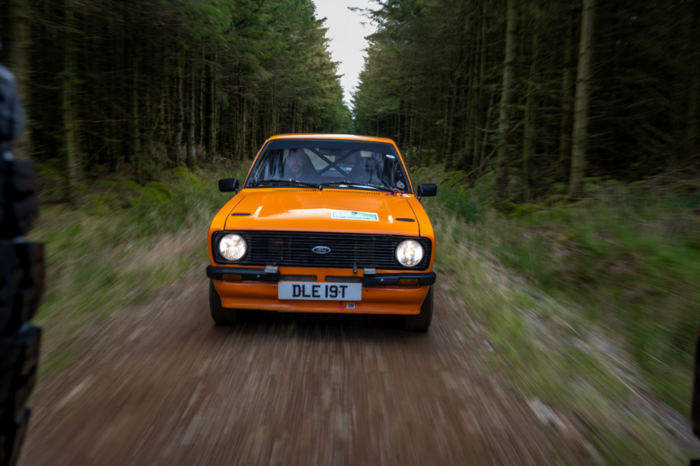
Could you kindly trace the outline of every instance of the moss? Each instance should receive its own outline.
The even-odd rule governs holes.
[[[544,209],[544,207],[537,204],[526,203],[522,204],[517,204],[512,210],[511,215],[516,218],[523,217],[533,213]]]
[[[137,183],[133,181],[129,180],[124,180],[116,183],[115,187],[116,189],[130,193],[139,194],[141,193],[143,188]]]
[[[172,194],[165,184],[157,182],[153,182],[146,185],[143,189],[141,195],[138,199],[134,199],[134,203],[138,203],[143,202],[147,204],[162,204],[172,197]]]
[[[62,177],[64,169],[63,170],[64,163],[62,160],[54,158],[55,159],[50,159],[44,162],[34,161],[34,166],[35,172],[37,176],[56,177]]]
[[[147,183],[146,188],[149,188],[157,190],[163,195],[168,198],[172,196],[172,194],[170,190],[164,183],[160,182],[152,182],[148,184]]]
[[[549,206],[551,206],[562,202],[566,200],[565,196],[561,194],[555,194],[548,196],[544,199],[543,204]]]
[[[105,216],[109,215],[111,211],[108,207],[110,202],[109,196],[102,194],[95,194],[86,196],[86,204],[84,210],[91,215],[100,216]]]
[[[571,219],[572,215],[570,211],[566,209],[555,208],[553,209],[549,209],[536,211],[531,214],[532,219],[542,222],[546,221],[551,222],[569,221]]]
[[[518,205],[513,202],[505,200],[503,200],[498,203],[498,210],[505,213],[511,214],[514,212]]]
[[[604,188],[599,184],[595,183],[585,182],[583,188],[584,196],[589,197],[597,197],[603,192]]]
[[[563,183],[554,183],[549,190],[550,193],[555,194],[565,194],[567,190],[567,185]]]
[[[173,174],[175,178],[191,186],[196,187],[202,186],[202,179],[198,177],[194,174],[183,164],[175,169]]]

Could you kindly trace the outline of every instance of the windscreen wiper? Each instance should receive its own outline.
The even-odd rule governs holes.
[[[256,184],[263,183],[277,182],[280,183],[292,183],[319,189],[320,191],[322,188],[322,184],[318,184],[303,182],[296,180],[291,179],[287,180],[277,179],[268,179],[256,181]]]
[[[343,181],[336,181],[338,182],[323,183],[322,186],[341,185],[346,185],[350,187],[367,187],[375,189],[386,192],[397,192],[398,190],[393,189],[382,186],[375,185],[369,184],[355,183]]]

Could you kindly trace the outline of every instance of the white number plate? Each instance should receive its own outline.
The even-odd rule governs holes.
[[[283,300],[322,300],[345,301],[361,301],[362,297],[362,284],[358,283],[324,283],[302,282],[278,282],[278,299]]]

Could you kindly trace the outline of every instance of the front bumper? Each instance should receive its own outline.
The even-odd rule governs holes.
[[[420,286],[433,285],[436,281],[436,274],[433,272],[425,273],[412,273],[362,274],[362,282],[364,287],[376,287],[380,286],[391,287],[396,287],[400,286],[399,280],[406,279],[418,280]],[[214,280],[223,280],[223,275],[238,275],[242,278],[239,281],[279,282],[281,277],[280,272],[266,272],[264,268],[246,268],[218,267],[208,266],[206,270],[207,277]],[[330,275],[336,272],[327,272]]]
[[[420,308],[428,292],[428,287],[436,282],[435,272],[419,273],[388,273],[364,274],[361,268],[357,275],[350,270],[324,269],[286,268],[274,273],[267,272],[262,268],[245,268],[208,266],[206,270],[207,277],[213,280],[224,308],[290,312],[310,312],[374,314],[414,315],[420,313]],[[277,283],[285,276],[316,275],[319,282],[324,282],[326,275],[334,276],[343,275],[349,278],[362,277],[362,300],[352,303],[342,301],[288,300],[279,300]],[[410,279],[413,286],[400,285],[399,280]]]
[[[241,281],[279,282],[281,275],[279,272],[271,273],[266,272],[264,268],[242,268],[220,267],[207,266],[206,273],[207,277],[214,280],[223,280],[223,275],[241,275]]]

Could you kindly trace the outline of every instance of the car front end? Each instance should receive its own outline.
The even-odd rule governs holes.
[[[412,316],[420,314],[436,276],[432,270],[435,251],[435,239],[430,221],[411,185],[397,149],[389,139],[379,141],[392,158],[387,159],[392,165],[368,160],[376,146],[360,145],[361,151],[352,152],[358,141],[329,140],[325,134],[323,142],[282,138],[280,154],[294,152],[294,146],[311,146],[309,162],[322,175],[334,169],[341,172],[342,180],[323,183],[294,182],[292,176],[277,174],[273,181],[255,179],[255,162],[243,188],[219,212],[211,223],[208,237],[210,260],[207,274],[218,297],[214,305],[226,310],[379,314]],[[367,182],[367,171],[381,169],[383,184]],[[349,167],[354,159],[364,178],[354,177]],[[267,142],[257,160],[269,149],[274,139]],[[391,184],[403,186],[403,190],[395,189]],[[389,181],[390,177],[399,177],[399,181]]]

